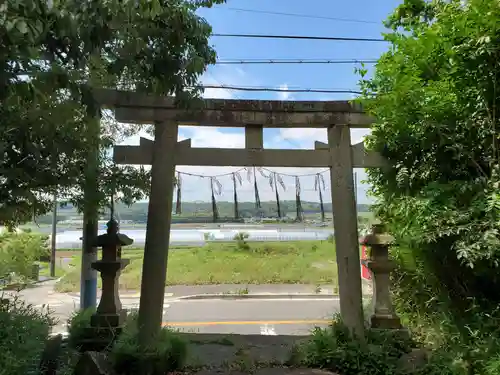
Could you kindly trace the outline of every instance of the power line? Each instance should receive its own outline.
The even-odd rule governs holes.
[[[219,80],[211,73],[208,71],[207,70],[207,74],[217,83],[222,87],[223,87],[227,86],[225,85]],[[237,95],[232,95],[237,99],[242,100],[242,98]],[[200,87],[207,88],[211,88],[207,85],[204,85]],[[214,88],[216,87],[211,87]]]
[[[215,8],[221,10],[225,10],[241,12],[253,13],[275,15],[293,17],[314,19],[318,19],[334,21],[341,22],[361,23],[368,24],[379,24],[380,22],[364,20],[356,19],[342,18],[313,15],[293,13],[281,12],[269,11],[250,9],[227,7]]]
[[[361,94],[361,92],[359,91],[344,89],[285,89],[277,88],[249,86],[245,87],[238,86],[222,85],[201,85],[196,87],[215,89],[220,89],[242,91],[255,91],[278,92],[301,93],[344,93]]]
[[[213,33],[212,36],[219,37],[224,37],[247,38],[255,38],[278,39],[291,39],[314,40],[339,41],[348,41],[371,42],[386,42],[386,40],[379,38],[365,38],[343,37],[337,37],[315,36],[291,35],[277,35],[255,34],[233,34],[217,33]]]
[[[375,59],[360,59],[362,60],[352,59],[341,60],[329,59],[240,59],[222,59],[218,61],[217,60],[216,65],[225,65],[248,64],[355,64],[359,63],[372,64],[376,63],[378,61]]]

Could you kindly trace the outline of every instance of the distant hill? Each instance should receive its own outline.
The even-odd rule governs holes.
[[[182,202],[182,214],[173,217],[174,222],[193,221],[203,221],[210,220],[212,216],[212,206],[211,202]],[[117,204],[115,208],[120,220],[128,220],[140,223],[145,223],[147,219],[148,202],[139,202],[128,207],[122,204]],[[277,216],[276,202],[272,201],[261,202],[262,210],[256,210],[254,202],[238,202],[240,217],[247,218],[258,216],[269,217],[273,217]],[[309,218],[319,218],[321,210],[319,202],[312,202],[302,201],[302,206],[305,216]],[[219,201],[217,205],[220,217],[229,220],[234,216],[234,207],[233,202],[223,201]],[[67,220],[82,217],[71,204],[64,207],[58,210],[58,221]],[[296,208],[294,200],[280,201],[282,211],[291,217],[295,217]],[[50,214],[35,219],[38,224],[48,224],[53,220]],[[370,205],[367,204],[357,204],[358,213],[370,212]],[[324,206],[326,216],[331,218],[332,214],[332,203],[325,203]]]

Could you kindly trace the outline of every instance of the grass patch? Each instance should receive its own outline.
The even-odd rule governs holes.
[[[212,243],[206,246],[191,248],[173,248],[169,255],[167,278],[167,285],[243,284],[275,284],[284,283],[293,284],[297,283],[310,284],[332,284],[337,285],[337,269],[335,259],[335,245],[328,241],[297,241],[295,242],[284,242],[248,243],[248,247],[243,249],[235,243]],[[130,264],[122,273],[120,280],[120,289],[139,290],[141,279],[143,252],[135,249],[125,249],[122,256],[131,260]],[[74,255],[72,264],[75,266],[61,279],[56,288],[60,292],[78,291],[80,279],[80,256]]]
[[[40,269],[40,276],[49,277],[50,277],[50,263],[48,262],[39,262],[41,268]],[[64,276],[65,272],[63,269],[56,265],[55,270],[55,278]]]

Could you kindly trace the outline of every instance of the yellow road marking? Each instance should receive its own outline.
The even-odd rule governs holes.
[[[325,320],[295,320],[261,321],[221,321],[217,322],[211,321],[202,322],[204,321],[192,322],[163,322],[162,326],[180,327],[193,326],[204,326],[227,325],[260,325],[269,324],[273,325],[298,324],[327,324],[331,323],[331,320],[323,319]]]

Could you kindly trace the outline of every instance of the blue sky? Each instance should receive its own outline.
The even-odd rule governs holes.
[[[212,25],[214,33],[246,34],[277,34],[343,37],[380,38],[384,30],[382,22],[400,2],[399,0],[352,0],[347,2],[335,0],[228,0],[226,4],[198,12]],[[311,64],[295,65],[287,64],[243,65],[212,65],[201,79],[204,84],[242,86],[260,86],[280,88],[331,89],[357,90],[359,77],[354,73],[355,64]],[[377,59],[389,46],[384,42],[356,42],[212,37],[211,41],[216,50],[220,60],[235,59]],[[179,139],[191,138],[193,147],[244,147],[243,129],[203,127],[180,127]],[[266,129],[264,135],[265,148],[313,148],[315,140],[326,141],[326,132],[322,129]],[[204,96],[208,98],[302,100],[343,100],[353,98],[352,94],[337,94],[246,92],[215,89],[207,89]],[[183,201],[206,201],[210,199],[209,180],[185,175],[183,182]],[[206,176],[232,172],[235,168],[208,168],[180,166],[177,170]],[[318,194],[314,189],[314,177],[302,177],[301,182],[303,200],[318,201]],[[281,199],[295,199],[294,178],[284,176],[286,191],[280,191]],[[221,177],[222,193],[220,200],[232,200],[232,184],[229,177]],[[274,200],[274,193],[265,179],[260,178],[261,199]],[[315,173],[315,169],[278,168],[274,171],[295,175]],[[252,186],[244,180],[240,193],[241,200],[253,200]],[[366,197],[367,185],[358,184],[357,194],[359,203],[367,203],[370,199]],[[353,143],[358,143],[369,130],[353,130],[352,135]],[[327,201],[331,201],[329,190],[329,174],[324,174],[327,190],[324,196]],[[299,14],[303,17],[260,13],[262,12]],[[127,144],[138,144],[138,137],[133,137],[123,142]],[[362,170],[356,170],[359,180],[363,180],[365,175]],[[368,70],[372,70],[372,65],[367,65]]]

